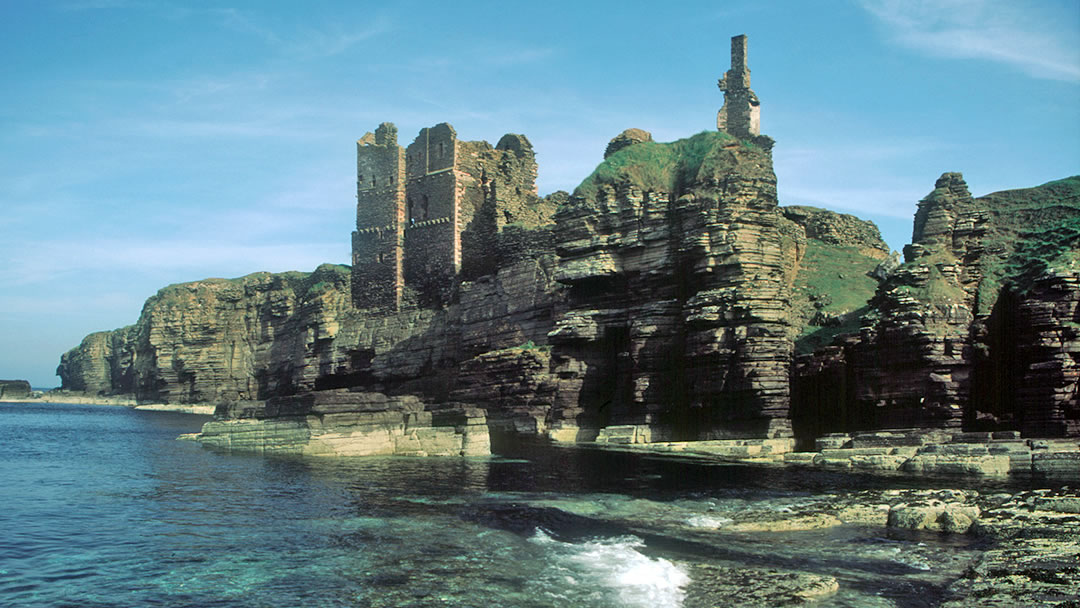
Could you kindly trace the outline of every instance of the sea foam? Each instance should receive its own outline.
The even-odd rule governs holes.
[[[689,582],[689,576],[683,568],[663,558],[650,558],[638,550],[646,545],[641,538],[631,535],[593,539],[577,543],[557,541],[538,527],[530,542],[549,550],[552,571],[545,577],[550,585],[549,592],[552,596],[572,601],[590,598],[599,603],[630,607],[675,608],[680,607],[685,596],[684,588]]]

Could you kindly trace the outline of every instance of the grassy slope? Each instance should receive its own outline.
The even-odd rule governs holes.
[[[796,326],[803,325],[803,329],[796,339],[796,352],[802,354],[828,344],[835,335],[857,331],[859,327],[859,317],[866,309],[868,300],[873,296],[879,282],[868,274],[879,264],[879,260],[861,254],[857,247],[831,244],[815,239],[807,239],[807,248],[796,278],[792,304]],[[842,318],[840,323],[823,326],[808,323],[817,311]]]
[[[600,186],[613,184],[627,178],[642,189],[666,192],[675,192],[697,174],[709,153],[719,144],[727,144],[736,140],[723,132],[706,131],[688,138],[669,143],[643,142],[626,147],[607,158],[575,189],[575,194],[590,199],[595,198]],[[743,142],[747,146],[753,145]]]
[[[220,284],[233,289],[236,297],[241,297],[244,291],[244,284],[256,277],[267,275],[283,282],[283,286],[302,299],[314,298],[330,289],[345,289],[351,270],[349,266],[330,264],[322,264],[313,272],[288,271],[280,273],[255,273],[241,277],[229,279],[211,278],[193,282],[207,284]],[[147,302],[156,301],[167,304],[176,301],[183,301],[182,293],[185,287],[192,283],[179,283],[162,288]]]
[[[1007,285],[1021,292],[1029,288],[1033,280],[1050,268],[1080,262],[1080,176],[1074,176],[1032,188],[998,192],[980,198],[991,215],[990,228],[983,240],[984,249],[989,253],[981,262],[984,279],[980,286],[979,313],[989,313],[1002,286]]]
[[[1077,251],[1080,247],[1080,176],[1074,176],[1035,187],[993,193],[976,199],[990,216],[982,242],[983,253],[978,262],[981,279],[976,291],[975,312],[981,315],[991,313],[1004,286],[1022,292],[1028,289],[1036,278],[1049,268],[1078,262]],[[945,278],[936,268],[936,264],[956,264],[960,262],[949,251],[937,251],[913,263],[930,267],[930,278],[924,286],[900,286],[901,290],[921,301],[940,308],[965,301],[968,296],[958,284]]]

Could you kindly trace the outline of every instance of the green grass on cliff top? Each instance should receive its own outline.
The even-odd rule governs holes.
[[[1030,288],[1034,280],[1051,268],[1076,264],[1080,247],[1080,176],[1073,176],[1036,187],[992,193],[979,199],[991,215],[990,228],[983,239],[983,246],[987,254],[982,261],[983,283],[980,287],[981,294],[995,292],[1003,285],[1009,285],[1012,289],[1022,292]],[[980,312],[988,312],[994,298],[980,298]]]
[[[576,188],[574,194],[587,198],[595,198],[601,185],[611,185],[627,179],[645,190],[668,192],[677,192],[680,186],[696,176],[711,151],[719,144],[729,144],[736,140],[730,135],[717,131],[704,131],[691,137],[668,143],[642,142],[623,148],[606,159]],[[753,144],[744,143],[747,147]]]
[[[240,277],[227,279],[211,278],[185,283],[172,284],[161,289],[151,298],[164,303],[168,303],[179,299],[187,286],[194,284],[219,285],[238,291],[238,296],[242,291],[245,284],[262,280],[268,277],[273,281],[280,281],[282,288],[290,290],[297,296],[303,299],[313,298],[332,289],[346,289],[350,276],[351,268],[347,266],[327,263],[321,265],[312,272],[288,271],[278,273],[258,272]]]
[[[976,314],[985,315],[992,311],[1004,287],[1019,293],[1025,292],[1050,268],[1074,268],[1080,264],[1080,176],[1073,176],[1034,187],[997,192],[975,199],[981,210],[988,214],[978,265],[981,275],[974,304]],[[914,262],[930,267],[929,280],[922,286],[900,286],[907,294],[929,304],[940,307],[963,301],[968,297],[960,286],[944,277],[936,268],[936,264],[958,264],[958,260],[949,251],[939,250]]]
[[[864,312],[878,285],[878,280],[868,275],[881,261],[859,253],[858,247],[832,244],[811,238],[807,240],[806,251],[799,267],[792,299],[793,321],[803,326],[796,340],[796,351],[801,354],[829,344],[836,335],[859,330],[859,316]],[[822,326],[810,324],[811,319],[818,312],[840,317],[839,323]]]

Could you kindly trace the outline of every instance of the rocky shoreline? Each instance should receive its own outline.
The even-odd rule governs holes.
[[[879,529],[883,538],[897,541],[894,551],[911,551],[910,555],[896,554],[906,569],[931,571],[943,569],[955,572],[953,580],[934,584],[943,597],[941,606],[956,608],[963,606],[1076,606],[1080,596],[1080,493],[1077,488],[1004,491],[961,489],[897,489],[853,491],[787,499],[765,507],[752,502],[737,510],[717,505],[717,512],[701,514],[675,503],[653,502],[647,505],[614,503],[575,512],[575,506],[553,500],[550,506],[595,520],[598,525],[621,526],[642,537],[655,533],[699,546],[717,544],[719,535],[766,544],[781,542],[790,534],[819,533],[853,527]],[[685,608],[725,605],[754,606],[798,606],[833,596],[869,573],[852,572],[849,579],[799,570],[797,563],[788,568],[730,567],[690,562]],[[971,547],[954,564],[934,563],[942,557],[920,541],[931,537]]]
[[[392,396],[371,392],[323,391],[288,397],[278,397],[262,402],[237,402],[220,405],[215,414],[217,419],[204,425],[201,433],[182,436],[186,440],[193,440],[212,448],[270,454],[296,454],[310,456],[489,456],[491,452],[487,419],[483,410],[456,403],[428,407],[414,396]]]
[[[781,510],[750,511],[717,529],[767,536],[771,533],[821,529],[849,525],[882,527],[888,535],[904,538],[909,532],[963,535],[987,543],[976,560],[965,568],[962,576],[946,587],[943,607],[1076,606],[1080,599],[1080,491],[1067,487],[1054,490],[1042,489],[1010,493],[980,492],[973,490],[899,490],[867,491],[829,496],[823,500],[791,505]],[[696,581],[684,606],[713,606],[719,601],[738,601],[740,605],[765,606],[801,605],[836,593],[842,586],[835,578],[797,571],[739,569],[724,576],[724,585],[710,579],[711,573],[691,571]],[[757,603],[741,604],[746,595],[754,598]]]
[[[130,395],[114,395],[110,396],[92,395],[76,391],[68,391],[57,389],[25,397],[15,398],[0,398],[0,403],[76,404],[123,407],[144,411],[159,411],[200,415],[214,415],[216,405],[202,403],[196,404],[172,403],[152,403],[141,401]]]
[[[644,442],[642,431],[634,427],[610,427],[591,445],[603,448],[677,455],[725,461],[815,468],[819,469],[932,477],[967,476],[1034,478],[1080,481],[1080,438],[1022,438],[1019,432],[950,432],[937,429],[916,429],[828,435],[815,439],[814,450],[798,451],[794,439],[746,439],[679,442]]]
[[[838,556],[828,572],[802,570],[798,561],[784,562],[782,545],[806,535],[865,538],[881,546],[876,560],[891,563],[926,593],[925,604],[950,608],[1014,606],[1055,607],[1077,606],[1080,597],[1080,488],[1074,486],[1021,490],[1012,482],[972,489],[968,480],[954,480],[934,489],[866,489],[784,494],[767,501],[737,498],[662,501],[599,496],[588,501],[569,501],[560,498],[533,500],[530,507],[555,509],[590,520],[596,529],[623,529],[641,538],[664,538],[667,545],[694,547],[678,560],[689,574],[683,608],[699,608],[726,605],[773,607],[806,605],[836,595],[844,606],[845,594],[881,574],[858,562],[857,556]],[[770,567],[754,566],[758,549],[769,555]],[[715,556],[719,563],[697,561],[702,553]],[[729,551],[737,565],[724,564]]]
[[[847,526],[879,528],[887,538],[909,539],[920,534],[943,535],[979,544],[979,550],[953,571],[963,573],[942,590],[945,606],[1077,606],[1080,594],[1080,450],[1076,440],[1024,439],[1013,433],[948,433],[927,429],[825,436],[815,441],[816,452],[795,451],[794,439],[645,442],[642,429],[610,427],[591,443],[550,443],[568,448],[647,452],[663,458],[688,458],[794,468],[809,467],[847,474],[873,474],[939,482],[942,489],[901,489],[841,491],[789,501],[776,508],[748,508],[686,518],[677,505],[656,502],[644,517],[640,511],[630,515],[615,508],[580,514],[605,524],[618,524],[641,536],[660,529],[663,535],[696,543],[715,543],[719,532],[766,543],[788,533],[814,533]],[[375,394],[328,391],[260,402],[232,403],[218,407],[219,419],[206,424],[196,439],[211,448],[315,456],[340,455],[483,456],[491,453],[483,410],[460,407],[429,411],[416,399]],[[841,593],[851,582],[836,576],[783,568],[687,563],[686,608],[732,604],[755,606],[794,606],[810,604]],[[36,402],[77,402],[133,407],[133,398],[107,398],[52,392]],[[986,479],[990,488],[997,484],[1035,483],[1059,487],[1023,490],[970,489],[972,479]],[[138,408],[178,410],[176,405],[161,407],[145,404]]]

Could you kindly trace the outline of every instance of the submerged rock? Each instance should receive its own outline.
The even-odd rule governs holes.
[[[931,500],[926,502],[910,504],[903,503],[892,506],[889,511],[887,523],[888,527],[915,530],[939,531],[953,533],[966,533],[978,518],[980,513],[979,506],[955,502],[944,502],[936,500]]]
[[[692,581],[688,586],[683,608],[711,608],[717,606],[742,606],[754,608],[766,608],[803,605],[835,594],[839,589],[839,583],[834,577],[802,572],[760,568],[739,568],[697,564],[689,571]]]

